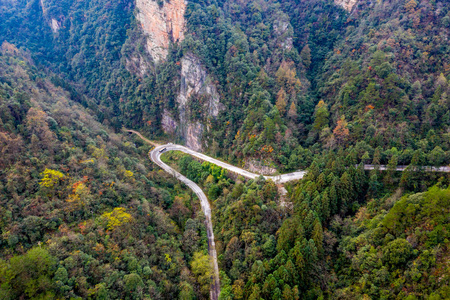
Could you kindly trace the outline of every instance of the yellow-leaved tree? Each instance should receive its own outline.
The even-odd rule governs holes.
[[[209,256],[200,252],[195,252],[191,263],[192,271],[195,275],[200,286],[200,289],[203,295],[207,297],[209,290],[212,278],[212,274],[213,274],[210,261]]]
[[[282,87],[277,94],[276,108],[277,106],[279,113],[280,111],[280,115],[284,116],[286,109],[287,104],[286,103],[286,93],[284,89]]]
[[[67,205],[66,209],[68,212],[72,212],[80,210],[86,212],[88,206],[91,200],[91,194],[89,189],[86,185],[88,178],[86,177],[81,181],[75,182],[72,187],[72,192],[66,201]]]
[[[133,219],[131,215],[132,214],[127,213],[125,208],[119,207],[120,208],[116,208],[111,212],[102,214],[102,218],[103,218],[107,220],[107,229],[109,230],[113,230],[118,227],[119,227],[124,224],[129,223]]]
[[[62,172],[56,170],[48,169],[46,168],[41,174],[42,178],[39,184],[44,187],[51,189],[56,185],[62,180],[66,177],[65,176]]]

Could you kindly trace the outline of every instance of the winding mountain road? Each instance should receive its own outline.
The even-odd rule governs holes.
[[[432,166],[417,166],[412,169],[414,171],[434,172],[438,172],[449,173],[450,171],[450,167],[448,166],[442,166],[438,167]],[[376,168],[381,171],[385,171],[388,170],[388,166],[384,165],[378,165],[380,166],[366,164],[365,166],[364,164],[364,170],[372,170]],[[401,172],[406,171],[409,166],[405,165],[401,165],[396,167],[395,171],[399,171]]]
[[[201,206],[205,216],[208,242],[208,249],[211,260],[212,267],[214,271],[212,284],[210,290],[210,299],[214,300],[218,300],[220,292],[220,287],[219,270],[217,260],[217,255],[215,247],[215,242],[211,218],[211,209],[207,197],[198,185],[163,162],[161,161],[160,157],[163,152],[161,152],[162,149],[171,150],[179,150],[175,146],[171,147],[171,145],[162,145],[164,146],[159,146],[149,152],[149,158],[155,163],[168,173],[173,175],[176,178],[187,185],[197,196],[200,200]]]
[[[165,152],[166,151],[180,151],[186,153],[199,159],[205,161],[212,163],[230,171],[236,174],[241,175],[249,179],[254,179],[263,176],[265,179],[274,181],[275,183],[280,184],[295,180],[301,179],[307,173],[304,171],[299,171],[291,173],[281,175],[273,176],[265,176],[253,173],[248,171],[221,161],[190,149],[186,147],[180,145],[170,144],[164,145],[156,147],[160,150],[166,148]]]
[[[163,145],[158,144],[145,138],[138,131],[124,129],[124,131],[136,134],[146,142],[156,147],[149,152],[149,158],[155,163],[168,173],[172,175],[187,185],[197,196],[200,200],[201,206],[206,218],[206,225],[208,241],[208,248],[213,270],[214,270],[213,279],[210,290],[210,299],[214,300],[218,300],[220,292],[220,286],[219,271],[213,230],[211,218],[211,209],[207,197],[198,185],[160,160],[161,154],[167,151],[180,151],[193,156],[201,160],[210,162],[239,175],[252,179],[262,176],[273,181],[278,184],[286,183],[290,181],[302,179],[307,171],[299,171],[291,173],[273,176],[264,176],[250,172],[195,151],[183,146],[170,143]],[[423,167],[417,167],[413,170],[431,172],[450,172],[450,167],[446,166],[440,167],[435,167],[425,166]],[[381,171],[388,170],[387,166],[383,165],[378,166],[372,165],[364,165],[364,170],[372,170],[377,168]],[[408,166],[398,166],[395,171],[405,171]]]

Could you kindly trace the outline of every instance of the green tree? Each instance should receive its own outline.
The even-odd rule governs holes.
[[[265,135],[269,143],[274,141],[275,131],[275,124],[273,120],[271,118],[267,117],[266,118],[264,122],[264,129]]]
[[[179,285],[181,286],[180,290],[179,299],[182,300],[194,300],[196,299],[193,287],[188,283],[184,281]]]
[[[127,293],[131,294],[134,299],[139,299],[142,297],[143,289],[145,286],[142,279],[139,275],[135,273],[130,273],[132,274],[125,275],[124,278],[125,290],[126,288]]]
[[[212,273],[210,260],[208,255],[206,255],[201,252],[195,252],[191,263],[192,271],[196,277],[198,282],[200,286],[200,289],[203,295],[208,295],[213,273]]]
[[[444,165],[445,157],[445,153],[441,147],[439,146],[437,146],[428,154],[427,158],[429,163],[433,166],[439,167]]]
[[[5,297],[2,299],[18,299],[24,296],[28,298],[50,299],[54,299],[55,295],[53,290],[52,279],[54,272],[55,274],[56,259],[48,253],[48,251],[40,247],[36,247],[29,250],[26,254],[12,257],[9,262],[5,261],[0,261],[0,292]]]
[[[311,50],[308,44],[306,44],[301,51],[300,56],[302,60],[303,65],[308,69],[310,67],[311,63]]]
[[[320,100],[315,109],[315,118],[314,122],[313,127],[316,131],[320,131],[323,128],[328,125],[329,119],[328,121],[329,114],[327,106],[323,100]]]
[[[399,267],[403,265],[411,258],[412,254],[412,250],[413,250],[411,245],[408,241],[404,239],[399,238],[395,240],[390,242],[386,246],[383,251],[383,260],[387,263],[393,267]]]
[[[317,218],[314,222],[312,234],[312,239],[313,239],[318,250],[320,251],[322,250],[323,238],[323,231],[322,226],[319,220]]]

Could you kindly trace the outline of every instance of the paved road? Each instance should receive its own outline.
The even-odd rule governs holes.
[[[161,154],[160,150],[167,147],[167,150],[179,150],[177,149],[170,149],[169,145],[165,146],[157,146],[154,150],[149,152],[149,158],[168,173],[171,174],[179,180],[186,184],[197,196],[200,200],[201,206],[206,218],[206,225],[208,241],[208,247],[209,253],[211,260],[212,267],[214,271],[213,280],[210,291],[210,299],[214,300],[218,300],[220,292],[220,287],[219,270],[217,260],[217,255],[215,247],[215,242],[211,218],[211,210],[210,205],[206,196],[199,186],[195,183],[173,169],[169,166],[162,162],[160,158]]]
[[[216,159],[195,151],[188,148],[180,145],[171,144],[167,144],[158,147],[159,150],[166,148],[165,152],[175,150],[183,152],[191,155],[205,161],[215,164],[236,174],[241,175],[252,180],[263,175],[256,174]],[[302,178],[307,173],[304,171],[298,171],[296,172],[274,176],[262,176],[266,179],[270,179],[279,184],[284,183],[289,181],[298,180]]]
[[[418,166],[411,169],[414,171],[436,172],[442,172],[449,173],[450,171],[450,167],[448,166],[435,167],[431,166]],[[372,170],[376,168],[377,167],[380,171],[384,171],[388,170],[388,166],[384,165],[376,166],[374,165],[364,165],[364,170]],[[400,165],[402,166],[397,166],[395,170],[398,171],[404,171],[406,170],[408,166],[404,165]]]
[[[250,179],[254,179],[263,175],[261,175],[250,172],[200,153],[183,146],[172,144],[160,145],[149,140],[144,137],[136,130],[124,130],[136,134],[146,142],[156,147],[149,153],[149,158],[164,170],[184,183],[192,190],[193,190],[200,200],[202,209],[205,215],[208,240],[209,252],[211,259],[211,263],[214,271],[213,280],[210,291],[210,299],[214,300],[218,300],[220,292],[220,288],[219,271],[217,261],[217,256],[211,219],[211,209],[207,198],[199,186],[161,161],[160,157],[162,152],[175,150],[189,154],[200,159],[217,165],[232,172]],[[307,171],[299,171],[291,173],[274,176],[262,176],[266,179],[273,180],[275,183],[280,184],[296,180],[302,179]],[[450,172],[450,167],[436,167],[424,166],[416,169],[429,172]],[[370,165],[364,165],[364,170],[372,170],[376,168],[382,171],[387,170],[387,166],[383,165],[378,166]],[[404,171],[408,166],[398,166],[395,171]]]

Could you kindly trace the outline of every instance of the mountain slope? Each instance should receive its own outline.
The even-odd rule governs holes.
[[[140,144],[136,145],[125,137],[114,133],[91,116],[90,112],[71,100],[68,92],[52,83],[57,80],[38,70],[28,56],[11,44],[4,44],[0,53],[0,153],[0,221],[0,294],[2,299],[16,299],[23,296],[30,298],[43,297],[47,299],[76,297],[105,299],[124,298],[131,293],[137,298],[173,299],[181,295],[202,297],[196,277],[191,271],[191,264],[207,250],[207,240],[202,216],[195,213],[199,208],[198,202],[172,179],[149,166],[146,156],[148,146]]]

